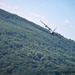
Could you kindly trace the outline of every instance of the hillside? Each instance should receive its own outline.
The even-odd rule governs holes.
[[[67,39],[59,34],[57,33],[56,33],[53,35],[51,35],[49,31],[44,28],[43,28],[38,25],[14,14],[12,14],[8,12],[1,9],[0,10],[0,75],[75,75],[75,42],[73,40]]]

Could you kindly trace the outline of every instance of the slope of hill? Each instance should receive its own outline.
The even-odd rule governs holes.
[[[55,33],[55,35],[51,35],[48,30],[45,29],[29,21],[14,14],[12,14],[8,12],[1,9],[0,10],[0,75],[75,75],[75,42],[72,40],[67,39],[60,35],[61,34]]]

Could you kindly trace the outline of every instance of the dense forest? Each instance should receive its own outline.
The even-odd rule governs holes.
[[[44,28],[39,26],[34,23],[27,20],[17,15],[13,14],[10,13],[4,10],[0,9],[0,75],[75,75],[75,42],[73,40],[69,39],[68,39],[57,33],[56,33],[53,35],[47,30]]]

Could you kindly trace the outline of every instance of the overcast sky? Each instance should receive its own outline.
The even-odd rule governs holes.
[[[52,30],[56,27],[57,27],[57,28],[56,32],[60,33],[60,34],[69,39],[75,40],[75,0],[0,0],[0,8],[8,11],[12,13],[18,14],[18,15],[27,19],[39,25],[44,27],[44,25],[38,20],[41,20],[49,26]]]

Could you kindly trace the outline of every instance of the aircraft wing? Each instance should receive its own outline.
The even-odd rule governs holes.
[[[51,30],[52,32],[51,28],[48,27],[45,23],[40,20],[40,22],[44,24],[46,28],[47,26],[48,30]]]
[[[40,20],[41,24],[42,22],[47,28],[48,26]]]
[[[57,28],[57,27],[52,31],[53,33]]]

